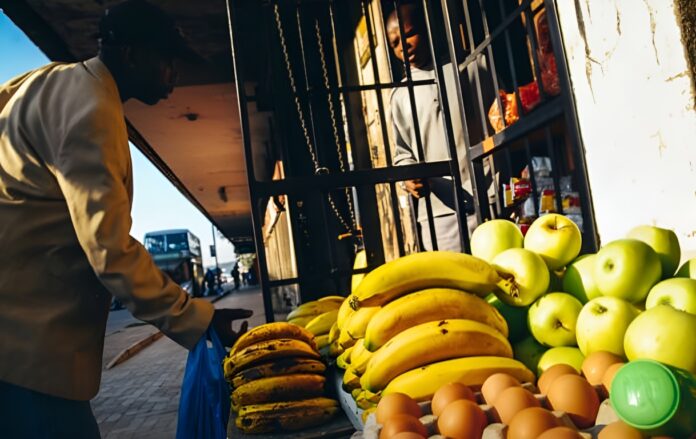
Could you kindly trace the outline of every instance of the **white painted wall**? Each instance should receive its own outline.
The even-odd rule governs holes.
[[[587,166],[600,239],[605,244],[624,235],[635,224],[652,224],[675,230],[679,238],[684,259],[696,256],[696,114],[690,78],[673,0],[556,0],[583,141],[585,146]]]

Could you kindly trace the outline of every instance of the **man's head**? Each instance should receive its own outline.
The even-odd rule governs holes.
[[[175,60],[185,52],[186,48],[183,38],[172,20],[160,9],[144,0],[128,0],[107,10],[99,25],[100,56],[114,76],[124,101],[130,98],[135,98],[149,105],[153,105],[162,99],[166,99],[172,91],[177,79]]]
[[[399,6],[398,13],[396,9],[389,15],[386,25],[388,42],[394,53],[397,58],[402,61],[407,57],[411,65],[420,68],[428,65],[431,58],[427,36],[425,21],[422,9],[417,4],[404,4]],[[405,48],[402,44],[402,41],[399,24],[399,15],[404,30]]]

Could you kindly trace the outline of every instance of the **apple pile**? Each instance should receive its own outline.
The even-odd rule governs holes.
[[[686,261],[678,270],[681,252],[676,234],[671,230],[645,225],[630,230],[625,239],[618,239],[605,245],[595,254],[579,255],[582,245],[581,232],[573,221],[560,214],[548,214],[536,219],[524,236],[514,223],[504,220],[493,220],[480,225],[471,236],[471,253],[492,264],[501,275],[513,279],[519,290],[514,296],[499,292],[487,298],[507,319],[516,358],[538,374],[559,363],[566,363],[580,371],[584,357],[594,352],[605,351],[626,359],[649,358],[696,373],[696,258]]]

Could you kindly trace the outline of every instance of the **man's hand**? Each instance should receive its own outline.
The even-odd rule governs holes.
[[[421,198],[429,193],[429,186],[427,180],[419,179],[413,179],[404,181],[404,189],[416,198]]]
[[[248,322],[244,321],[241,326],[240,330],[235,332],[232,328],[232,323],[234,320],[245,319],[253,315],[253,311],[244,309],[215,309],[213,317],[210,326],[214,329],[223,345],[230,348],[242,334],[245,333],[248,327]]]

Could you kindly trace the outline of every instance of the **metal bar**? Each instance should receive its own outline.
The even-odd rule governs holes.
[[[416,139],[418,156],[420,161],[426,161],[421,135],[415,98],[415,94],[410,62],[407,56],[402,55],[403,57],[405,72],[407,80],[409,96],[409,100],[413,121],[414,132]],[[438,250],[431,199],[430,193],[425,197],[426,211],[428,220],[428,224],[433,250]],[[400,0],[394,0],[393,2],[396,13],[402,49],[403,54],[407,47],[405,33],[401,13],[399,9]]]
[[[362,1],[362,9],[366,22],[373,75],[378,85],[381,81],[376,56],[376,42],[372,33],[373,25],[369,3]],[[398,197],[395,183],[389,183],[392,214],[395,220],[397,241],[400,256],[405,255],[405,250],[401,216],[399,209]],[[393,165],[391,155],[385,110],[382,93],[379,89],[376,93],[381,128],[381,132],[387,166],[391,167]]]
[[[506,53],[510,66],[511,76],[513,83],[514,94],[518,107],[518,111],[523,108],[519,91],[519,85],[515,69],[515,65],[510,38],[509,31],[506,27],[503,33],[505,41]],[[498,0],[498,4],[500,11],[501,17],[505,15],[505,10],[503,0]],[[502,119],[506,127],[505,119],[503,115]],[[483,0],[479,0],[480,3]]]
[[[244,88],[243,70],[240,64],[241,60],[238,44],[234,29],[238,29],[234,22],[236,14],[232,12],[233,0],[226,0],[227,17],[230,36],[232,57],[235,73],[235,80],[242,131],[242,137],[250,198],[252,203],[252,223],[254,231],[254,236],[261,275],[261,284],[265,316],[268,323],[273,322],[275,318],[273,308],[267,266],[267,261],[263,237],[263,217],[259,213],[255,201],[259,199],[256,189],[249,124],[249,117]]]
[[[525,150],[526,160],[530,176],[530,180],[532,188],[532,192],[534,211],[537,216],[540,208],[538,195],[538,188],[536,182],[536,177],[534,169],[532,165],[531,154],[531,149],[528,137],[523,139],[523,141]]]
[[[580,194],[583,219],[583,251],[588,252],[596,252],[599,247],[599,238],[597,232],[592,199],[586,166],[584,145],[581,138],[577,113],[573,98],[569,73],[556,9],[554,0],[544,0],[554,54],[557,62],[557,71],[561,85],[562,102],[567,130],[575,156],[574,162],[578,169],[576,169],[580,187],[576,188]]]
[[[256,182],[255,192],[260,196],[286,195],[305,195],[309,192],[326,190],[330,188],[360,186],[364,186],[408,180],[420,177],[424,178],[450,175],[450,165],[449,160],[383,168],[357,170],[339,174],[332,174],[313,176],[304,176],[288,178],[280,180],[261,182]]]
[[[523,13],[526,15],[525,26],[531,46],[531,57],[537,85],[539,90],[541,101],[546,100],[547,96],[546,91],[545,93],[541,77],[541,71],[538,58],[538,45],[536,39],[536,34],[533,27],[533,18],[529,8],[525,8]],[[520,106],[520,113],[522,116],[524,109]]]
[[[438,93],[443,119],[445,138],[449,151],[450,157],[450,170],[452,177],[452,187],[455,197],[455,210],[458,220],[460,243],[462,251],[470,252],[468,224],[462,189],[462,183],[459,162],[459,155],[453,129],[449,101],[443,67],[443,64],[439,57],[435,56],[435,51],[433,33],[433,25],[432,10],[429,6],[427,0],[423,0],[423,5],[428,33],[430,49],[433,56],[436,78],[439,85],[438,89]],[[459,73],[457,67],[450,62],[451,72],[455,76],[454,81],[459,82]],[[464,117],[462,113],[460,123],[465,124]],[[465,149],[467,145],[462,145]]]
[[[563,103],[560,98],[553,98],[542,106],[538,107],[526,117],[520,120],[506,129],[490,137],[477,145],[472,146],[470,153],[471,160],[477,160],[494,152],[510,142],[524,136],[534,129],[539,127],[547,123],[564,112]]]
[[[483,93],[478,68],[479,64],[477,55],[474,60],[474,76],[475,80],[477,97],[482,127],[483,137],[486,138],[490,135],[486,118],[485,104],[483,101]],[[470,46],[474,48],[475,42],[472,29],[471,20],[469,11],[468,0],[463,0],[463,6],[465,19],[467,27],[467,32]],[[504,114],[502,105],[497,88],[496,89],[496,99],[498,100],[504,120]],[[493,69],[491,72],[492,77],[496,78],[497,74],[493,65]],[[465,71],[468,77],[468,72],[467,72],[469,63],[465,63]]]
[[[460,113],[463,119],[463,133],[467,156],[467,164],[469,171],[474,200],[474,205],[477,221],[480,225],[483,219],[481,210],[481,206],[487,205],[487,200],[482,200],[481,196],[483,191],[479,191],[479,182],[485,182],[485,180],[479,180],[476,176],[473,163],[471,157],[471,144],[468,126],[466,122],[466,113],[464,97],[462,86],[460,81],[456,81],[455,86]],[[460,62],[457,56],[457,51],[455,46],[454,33],[452,27],[452,18],[454,14],[450,12],[449,2],[453,0],[441,0],[443,14],[448,20],[448,24],[445,29],[449,54],[455,66],[459,69]]]
[[[553,136],[550,128],[547,126],[545,129],[545,139],[547,151],[552,164],[552,175],[554,187],[554,191],[556,206],[558,213],[563,214],[562,200],[560,190],[560,175],[558,167],[558,161],[556,158]]]

